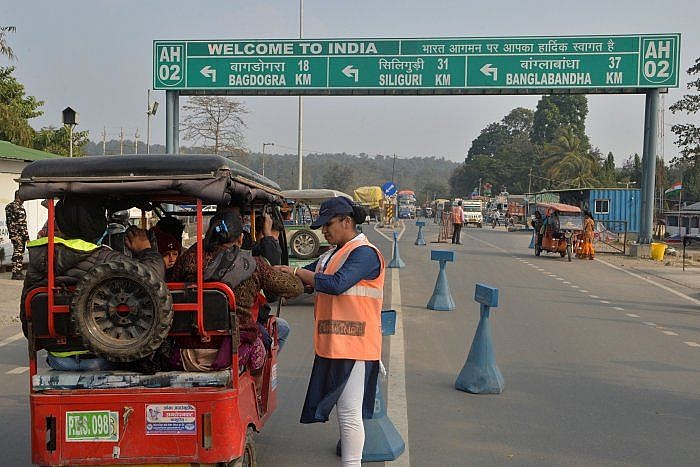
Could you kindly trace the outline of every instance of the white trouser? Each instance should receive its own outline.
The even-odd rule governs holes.
[[[356,361],[351,372],[344,389],[337,402],[337,414],[340,428],[341,450],[342,467],[360,466],[362,457],[365,436],[362,415],[365,379],[365,361]]]

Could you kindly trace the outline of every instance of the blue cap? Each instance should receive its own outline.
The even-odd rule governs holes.
[[[344,197],[340,196],[338,197],[330,198],[321,204],[318,217],[311,225],[311,229],[318,229],[330,221],[334,217],[340,215],[348,215],[352,216],[353,212],[353,205],[351,201]]]

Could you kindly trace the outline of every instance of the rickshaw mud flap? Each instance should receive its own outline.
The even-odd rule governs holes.
[[[50,394],[31,394],[30,401],[32,424],[32,462],[41,465],[106,465],[115,464],[162,465],[207,465],[211,463],[224,462],[242,455],[248,426],[262,425],[254,405],[249,407],[251,395],[248,390],[218,389],[145,392],[140,390],[104,391],[54,391]],[[238,410],[242,393],[248,401],[248,410]],[[96,424],[97,417],[104,417],[108,422]],[[211,427],[204,427],[207,413]],[[205,442],[204,432],[210,433],[209,441]],[[255,394],[253,388],[252,399],[253,405]]]

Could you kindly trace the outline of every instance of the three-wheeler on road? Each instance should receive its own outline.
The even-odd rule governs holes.
[[[272,212],[279,217],[282,198],[277,184],[226,158],[210,155],[132,155],[43,160],[28,165],[21,174],[19,191],[22,199],[46,199],[48,208],[47,286],[32,289],[25,298],[29,352],[32,462],[41,465],[111,465],[115,464],[245,466],[256,466],[254,433],[261,430],[277,405],[277,333],[275,316],[270,316],[265,326],[273,340],[267,355],[258,398],[254,380],[248,369],[239,365],[237,350],[239,341],[236,298],[230,287],[223,282],[204,282],[202,264],[206,206],[234,207],[254,221],[256,213]],[[116,219],[126,209],[140,208],[144,223],[147,215],[183,217],[196,223],[198,274],[194,283],[164,282],[131,258],[105,263],[90,283],[80,282],[74,287],[59,286],[54,272],[56,240],[54,222],[54,201],[68,195],[86,196],[103,202],[108,215]],[[166,338],[181,347],[216,348],[231,340],[231,368],[213,372],[170,371],[147,374],[131,371],[54,371],[37,362],[37,353],[49,344],[78,342],[97,355],[127,363],[147,355]]]

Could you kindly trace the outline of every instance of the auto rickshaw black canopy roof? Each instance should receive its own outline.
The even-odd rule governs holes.
[[[20,197],[24,200],[62,197],[68,194],[103,196],[115,198],[145,196],[200,198],[206,204],[228,205],[234,202],[279,203],[281,199],[279,185],[242,165],[218,155],[127,155],[123,156],[97,156],[53,159],[36,161],[26,166],[20,175]]]

